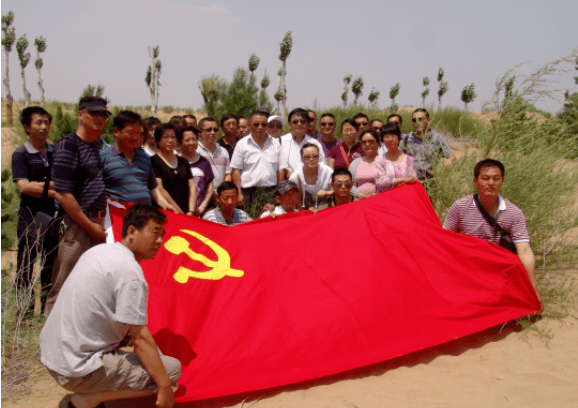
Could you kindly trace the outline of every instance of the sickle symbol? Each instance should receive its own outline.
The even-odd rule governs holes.
[[[189,258],[202,263],[211,269],[205,272],[194,271],[181,266],[173,276],[176,281],[183,284],[187,282],[190,277],[195,278],[209,280],[221,280],[224,276],[241,277],[244,275],[244,271],[231,268],[229,253],[216,243],[201,235],[193,231],[187,230],[180,230],[180,231],[193,236],[211,248],[217,257],[217,261],[212,260],[191,250],[189,246],[189,242],[184,238],[176,236],[171,237],[164,245],[167,250],[175,255],[179,255],[185,253]]]

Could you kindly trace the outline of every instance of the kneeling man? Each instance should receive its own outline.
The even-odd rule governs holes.
[[[530,237],[527,229],[525,217],[521,209],[499,194],[502,186],[505,170],[501,162],[490,159],[486,159],[477,163],[474,169],[474,182],[478,191],[478,195],[471,195],[458,199],[451,207],[446,217],[444,225],[445,229],[473,236],[498,244],[502,236],[511,241],[527,272],[531,282],[541,302],[541,298],[537,291],[537,283],[535,275],[535,258],[530,245]]]
[[[122,242],[111,244],[100,244],[88,250],[81,256],[65,282],[54,306],[40,334],[39,343],[42,362],[60,385],[73,393],[70,406],[81,408],[93,408],[105,401],[140,397],[157,393],[156,406],[161,407],[173,407],[174,395],[181,372],[181,365],[177,359],[160,355],[156,344],[147,327],[147,309],[148,287],[139,263],[153,258],[161,246],[165,230],[166,216],[154,207],[142,204],[135,204],[128,210],[123,219]],[[134,346],[134,352],[121,351],[118,347],[128,331],[131,336]]]

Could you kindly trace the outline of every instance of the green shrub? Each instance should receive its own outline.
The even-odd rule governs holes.
[[[173,112],[175,109],[173,108],[175,107],[171,105],[169,106],[165,106],[160,109],[165,113],[169,114]]]
[[[461,137],[467,135],[473,135],[478,131],[479,127],[483,126],[480,122],[470,117],[469,113],[455,107],[446,107],[433,113],[430,112],[431,120],[430,125],[432,129],[435,129],[443,133],[450,133],[457,137]]]

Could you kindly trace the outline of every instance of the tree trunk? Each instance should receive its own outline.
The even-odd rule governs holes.
[[[7,112],[7,125],[12,127],[13,123],[13,113],[12,109],[13,105],[13,98],[10,91],[9,80],[9,66],[8,62],[9,58],[8,53],[4,49],[5,60],[4,65],[5,71],[3,82],[5,86],[7,104],[6,102]]]
[[[150,88],[151,96],[151,115],[152,117],[156,117],[155,101],[155,72],[154,55],[154,51],[149,47],[148,46],[148,50],[151,57],[151,79],[149,87]]]
[[[41,69],[38,69],[38,83],[40,91],[40,98],[41,106],[44,106],[45,102],[45,91],[43,87],[43,82],[41,76]]]
[[[286,60],[284,60],[283,63],[283,67],[282,84],[283,96],[282,100],[283,106],[283,112],[285,113],[287,112],[286,101],[287,100],[286,93],[285,81],[286,69]]]
[[[25,73],[24,68],[22,68],[21,71],[21,75],[23,83],[23,92],[25,100],[25,107],[29,107],[30,103],[30,94],[27,90],[26,86]]]
[[[159,75],[155,65],[154,78],[154,115],[156,118],[156,114],[158,109],[159,87]]]

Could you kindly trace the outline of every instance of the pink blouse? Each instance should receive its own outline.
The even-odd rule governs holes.
[[[415,169],[413,156],[406,154],[403,160],[399,163],[394,163],[386,159],[385,160],[386,173],[389,178],[395,179],[416,176],[416,171]]]

